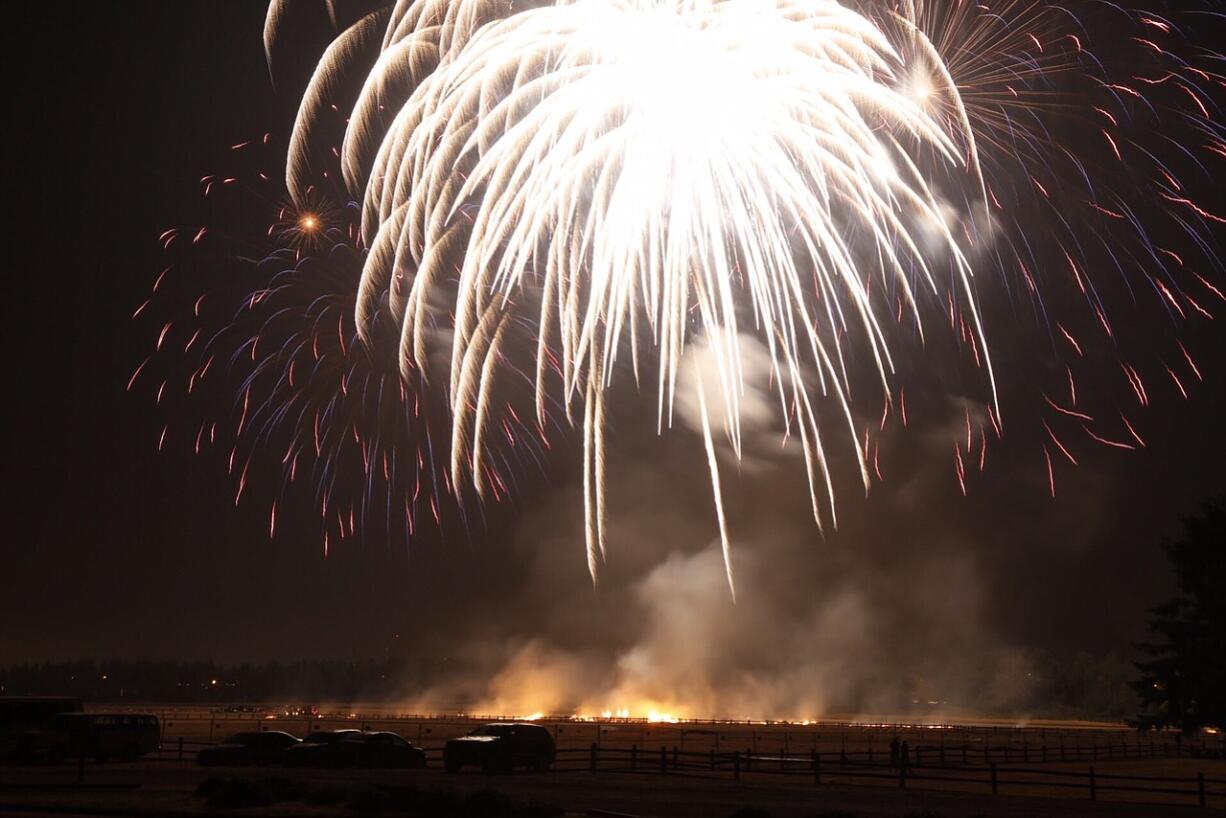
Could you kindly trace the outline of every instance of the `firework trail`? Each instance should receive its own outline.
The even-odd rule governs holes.
[[[539,460],[551,426],[567,422],[582,429],[588,566],[594,580],[605,555],[606,393],[629,376],[655,391],[657,430],[672,424],[678,382],[696,340],[711,352],[715,378],[693,378],[730,587],[733,579],[720,482],[716,426],[735,457],[743,452],[740,412],[746,377],[740,338],[751,334],[764,346],[784,432],[801,440],[817,525],[836,522],[830,435],[849,440],[865,490],[880,475],[879,434],[893,416],[907,424],[906,381],[916,358],[945,356],[944,334],[967,363],[982,412],[965,408],[965,433],[952,454],[962,493],[1003,425],[983,296],[1003,292],[1014,311],[1031,311],[1050,337],[1065,394],[1043,396],[1040,417],[1042,467],[1054,494],[1053,454],[1076,464],[1069,434],[1115,449],[1145,445],[1132,422],[1152,389],[1122,338],[1102,280],[1117,277],[1135,302],[1146,292],[1177,323],[1209,317],[1222,296],[1216,234],[1223,222],[1193,195],[1226,154],[1219,118],[1221,56],[1191,47],[1171,17],[1097,1],[1073,9],[1040,0],[998,0],[989,3],[867,0],[539,0],[402,0],[358,17],[325,50],[302,97],[286,157],[293,256],[330,254],[310,245],[321,200],[353,200],[351,229],[323,249],[343,245],[361,275],[331,276],[328,300],[274,285],[250,301],[263,329],[218,338],[278,338],[276,355],[260,359],[259,421],[293,427],[287,454],[324,428],[336,447],[313,445],[322,470],[334,470],[349,434],[357,441],[369,483],[374,440],[389,464],[409,449],[438,519],[437,496],[505,497],[517,451]],[[295,351],[319,344],[319,304],[351,311],[338,325],[341,395],[293,380]],[[1134,404],[1091,415],[1077,389],[1082,372],[1099,366],[1094,347],[1111,347]],[[445,397],[443,440],[403,428],[405,408]],[[1184,380],[1201,374],[1188,348],[1177,339],[1178,353],[1161,352],[1159,370],[1186,395]],[[263,34],[270,59],[285,19],[302,0],[272,2]],[[1049,315],[1048,299],[1066,289],[1081,307],[1073,317]],[[870,406],[882,406],[880,428],[861,417]],[[277,310],[275,293],[308,306]],[[346,17],[336,2],[325,3],[334,26]],[[346,401],[368,408],[341,419]],[[1208,3],[1195,20],[1222,16]]]
[[[379,319],[366,327],[367,344],[358,337],[353,318],[363,253],[354,246],[352,219],[318,191],[310,191],[306,208],[275,202],[276,190],[265,174],[248,170],[268,162],[269,146],[247,141],[234,146],[234,176],[209,175],[199,181],[215,222],[207,227],[167,230],[162,236],[169,264],[155,279],[152,296],[135,310],[134,318],[152,317],[159,304],[190,305],[188,312],[175,308],[172,320],[157,319],[156,348],[131,377],[129,390],[141,381],[155,385],[156,403],[176,419],[159,432],[159,449],[178,440],[196,455],[216,451],[235,480],[234,504],[265,493],[270,481],[281,484],[267,509],[267,534],[274,537],[300,509],[300,486],[309,486],[311,505],[323,523],[322,552],[383,527],[388,543],[404,537],[406,544],[421,527],[441,529],[450,519],[448,499],[455,491],[436,451],[445,449],[448,411],[431,393],[401,379],[397,350],[398,329]],[[504,411],[487,446],[498,471],[489,475],[495,500],[511,495],[515,476],[526,464],[544,468],[546,439]],[[271,224],[258,221],[267,210],[276,215]]]
[[[745,385],[738,336],[750,330],[766,345],[781,415],[802,441],[815,520],[835,516],[823,399],[850,434],[864,486],[869,487],[869,440],[859,441],[852,403],[852,370],[863,357],[874,364],[888,415],[898,396],[895,348],[946,322],[980,367],[993,430],[1001,429],[996,378],[977,295],[977,271],[1025,281],[1036,299],[1038,256],[1025,232],[1003,227],[1017,214],[1040,210],[1097,322],[1111,336],[1111,318],[1086,271],[1090,238],[1110,249],[1123,231],[1140,247],[1111,251],[1119,271],[1136,264],[1171,304],[1203,309],[1191,294],[1161,281],[1171,268],[1128,203],[1086,159],[1060,144],[1052,123],[1089,117],[1118,162],[1145,160],[1151,190],[1173,207],[1172,217],[1202,241],[1221,220],[1184,195],[1177,175],[1125,127],[1146,86],[1176,85],[1191,107],[1180,112],[1211,152],[1224,154],[1211,88],[1222,83],[1155,42],[1178,34],[1166,18],[1095,3],[1153,36],[1128,40],[1168,67],[1167,74],[1116,81],[1088,49],[1084,22],[1065,8],[1035,0],[840,4],[831,0],[580,0],[516,6],[499,0],[415,0],[370,13],[332,42],[305,92],[288,155],[287,184],[298,201],[314,182],[317,125],[345,75],[365,72],[338,154],[345,184],[361,205],[360,236],[367,251],[357,297],[357,332],[366,342],[379,319],[398,327],[402,376],[428,378],[430,350],[441,325],[450,333],[450,360],[442,380],[451,408],[450,479],[489,492],[486,434],[496,382],[518,353],[505,339],[517,319],[535,328],[533,391],[541,427],[551,393],[584,434],[588,566],[594,579],[604,556],[604,421],[607,392],[624,357],[638,382],[652,352],[659,428],[671,423],[679,370],[690,342],[704,336],[714,352],[719,396],[698,395],[730,587],[732,580],[713,428],[718,423],[738,457],[742,449],[738,404]],[[1090,416],[1046,399],[1102,444],[1119,443],[1090,430]],[[1077,196],[1092,221],[1070,216],[1068,201]],[[284,4],[274,2],[266,31],[274,33]],[[1045,420],[1050,443],[1074,459]],[[965,494],[964,450],[954,455]],[[975,438],[967,411],[967,457]],[[981,468],[988,443],[981,427]]]
[[[384,310],[401,329],[402,374],[427,370],[427,334],[437,325],[439,292],[455,307],[448,392],[452,409],[451,478],[457,485],[468,473],[484,494],[482,434],[511,315],[529,309],[539,333],[535,358],[537,422],[544,423],[547,390],[558,388],[568,417],[583,411],[589,569],[595,578],[604,549],[604,397],[621,354],[629,356],[637,380],[645,342],[658,351],[658,426],[670,422],[678,374],[689,339],[701,334],[711,341],[731,446],[740,453],[738,399],[743,387],[738,337],[747,323],[766,343],[783,415],[793,417],[805,450],[815,519],[822,522],[821,493],[833,519],[833,490],[812,379],[835,400],[854,440],[846,348],[850,334],[867,347],[887,394],[893,358],[871,279],[901,297],[922,333],[921,300],[956,300],[975,328],[990,382],[991,369],[965,252],[943,219],[935,177],[982,190],[973,135],[967,118],[939,119],[901,81],[901,52],[881,23],[832,1],[618,2],[584,0],[511,13],[504,3],[407,3],[355,25],[330,48],[304,98],[289,159],[290,193],[304,191],[313,121],[350,50],[382,26],[381,53],[358,97],[340,155],[347,183],[363,199],[362,234],[369,249],[358,297],[359,332]],[[919,231],[936,226],[946,257],[921,251]],[[718,507],[718,467],[709,420],[703,424]],[[960,110],[957,89],[947,82],[933,91]],[[924,42],[923,33],[898,16],[909,42]],[[922,148],[935,157],[922,169],[912,157]],[[856,447],[865,487],[870,477],[862,452]]]

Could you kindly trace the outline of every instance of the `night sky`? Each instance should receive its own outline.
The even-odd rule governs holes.
[[[6,314],[10,451],[5,458],[8,510],[0,560],[0,664],[27,660],[118,657],[238,660],[377,657],[498,636],[457,614],[469,594],[481,597],[480,611],[510,610],[516,636],[527,638],[552,609],[534,596],[569,587],[568,600],[600,597],[587,580],[580,536],[554,552],[563,563],[539,582],[533,545],[570,525],[574,511],[552,515],[549,508],[576,493],[573,474],[531,480],[517,508],[492,508],[483,531],[420,535],[407,549],[372,536],[323,556],[315,519],[290,517],[270,542],[266,502],[233,503],[233,482],[219,457],[192,458],[182,448],[156,449],[166,415],[124,386],[153,343],[146,325],[129,320],[164,263],[157,235],[170,225],[199,223],[199,178],[225,164],[230,145],[288,127],[297,91],[278,94],[270,87],[260,40],[264,3],[248,2],[136,2],[22,6],[6,35],[27,57],[10,63],[7,167],[9,218]],[[972,554],[983,591],[972,614],[1000,643],[1059,652],[1125,650],[1144,634],[1145,610],[1173,589],[1159,545],[1203,499],[1226,490],[1226,311],[1218,304],[1219,320],[1188,335],[1205,375],[1187,402],[1165,396],[1146,417],[1147,450],[1129,453],[1085,447],[1081,469],[1062,469],[1058,497],[1049,500],[1033,440],[1003,445],[994,468],[967,500],[959,496],[946,460],[930,479],[920,449],[902,447],[900,471],[912,480],[889,481],[868,499],[845,493],[846,527],[814,548],[869,554],[884,565],[924,566],[926,555]],[[695,530],[694,542],[675,545],[691,555],[716,536],[700,461],[667,454],[694,445],[684,440],[653,446],[651,435],[630,433],[621,457],[660,457],[663,485],[696,482],[675,504],[699,521],[654,517],[670,541]],[[801,502],[751,486],[732,501],[734,534],[770,536],[754,523],[756,508],[774,503],[796,523],[786,536],[820,543]],[[655,514],[660,510],[633,490],[613,499],[616,515]],[[667,550],[645,534],[627,553]],[[903,498],[914,481],[925,483],[921,508]],[[557,642],[579,639],[546,626]]]

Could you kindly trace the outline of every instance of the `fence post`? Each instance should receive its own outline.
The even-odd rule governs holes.
[[[1207,805],[1205,787],[1205,777],[1203,771],[1197,773],[1198,803],[1200,808],[1205,808]]]
[[[181,761],[183,760],[183,736],[179,736],[177,744],[178,744],[178,760]]]
[[[753,754],[751,749],[747,747],[745,758],[745,767],[746,771],[750,771],[752,767]]]
[[[739,780],[740,776],[741,760],[740,751],[734,751],[733,756],[733,762],[734,780]]]
[[[819,754],[815,750],[811,752],[812,765],[814,776],[814,784],[821,784],[821,759]]]
[[[907,767],[903,764],[899,764],[899,784],[900,788],[905,789],[906,787]]]
[[[712,772],[716,769],[715,750],[713,748],[709,750],[709,768]]]
[[[780,771],[784,771],[786,769],[785,752],[784,750],[780,750],[779,759],[779,767]]]
[[[590,746],[590,772],[595,773],[598,769],[598,744],[594,742]]]
[[[999,794],[998,789],[998,780],[997,765],[993,762],[990,766],[991,786],[993,796],[997,796]]]
[[[660,749],[659,768],[660,775],[667,775],[667,748],[662,745]]]
[[[631,748],[631,767],[632,771],[637,770],[638,745],[634,744]]]
[[[1089,777],[1090,799],[1096,801],[1097,799],[1095,769],[1092,764],[1089,769]]]
[[[679,769],[679,761],[678,746],[674,745],[672,749],[672,769]]]

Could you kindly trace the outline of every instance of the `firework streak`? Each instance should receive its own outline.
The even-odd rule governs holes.
[[[947,334],[973,365],[984,413],[965,412],[965,437],[953,449],[961,491],[1003,423],[984,289],[1003,289],[1033,306],[1068,362],[1066,394],[1043,395],[1052,419],[1042,421],[1044,481],[1055,491],[1053,459],[1075,461],[1064,422],[1087,440],[1118,449],[1143,446],[1126,406],[1102,418],[1077,407],[1077,364],[1093,334],[1114,345],[1117,327],[1095,281],[1114,275],[1145,291],[1176,320],[1209,319],[1222,296],[1215,238],[1223,219],[1197,202],[1193,192],[1226,156],[1218,114],[1220,56],[1192,48],[1172,18],[1098,2],[1065,7],[1040,0],[860,2],[825,0],[584,0],[522,3],[505,0],[412,0],[377,9],[337,32],[304,92],[287,155],[287,185],[297,213],[314,213],[320,179],[339,178],[356,211],[353,244],[362,272],[348,293],[356,340],[399,373],[399,400],[415,404],[420,393],[446,397],[447,439],[412,443],[437,492],[505,495],[508,458],[490,443],[546,445],[546,430],[568,421],[582,430],[588,566],[594,581],[605,558],[606,397],[622,370],[655,392],[657,429],[671,426],[679,385],[694,382],[730,588],[735,587],[720,486],[720,448],[742,456],[743,336],[763,345],[784,433],[800,440],[817,525],[836,522],[830,438],[849,440],[864,488],[880,473],[877,445],[859,409],[907,419],[900,361],[925,352],[934,334]],[[1089,320],[1060,322],[1045,315],[1043,289],[1073,286]],[[1159,370],[1183,392],[1196,363],[1183,343]],[[265,33],[270,58],[293,0],[276,0],[269,9]],[[715,377],[683,377],[698,338],[713,360]],[[1123,359],[1119,369],[1141,407],[1149,401],[1147,380]],[[295,401],[292,356],[279,356],[291,373],[274,405]],[[312,435],[325,437],[380,420],[377,413]],[[327,137],[335,109],[345,117],[340,144]],[[527,396],[523,420],[504,395],[518,391]],[[319,332],[317,319],[295,336],[303,344]],[[871,370],[877,394],[864,398],[863,375]],[[402,436],[375,428],[387,450]],[[1221,18],[1208,3],[1198,19]]]

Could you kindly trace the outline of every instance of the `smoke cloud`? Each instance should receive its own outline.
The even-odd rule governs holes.
[[[487,598],[465,600],[448,637],[463,646],[455,671],[413,698],[413,707],[511,715],[556,714],[805,719],[831,715],[1014,711],[1028,700],[1032,687],[1026,652],[999,636],[989,612],[995,573],[984,562],[985,544],[958,535],[959,523],[933,524],[932,509],[949,506],[951,441],[964,435],[965,418],[987,423],[986,409],[970,400],[947,398],[941,423],[918,424],[888,442],[902,451],[892,476],[866,499],[851,451],[831,454],[841,517],[839,528],[822,534],[815,523],[798,442],[786,440],[765,352],[745,337],[740,350],[747,389],[738,397],[744,453],[737,461],[721,431],[727,420],[710,349],[696,342],[678,388],[677,428],[657,437],[655,430],[620,425],[645,416],[637,409],[613,420],[621,437],[609,465],[609,553],[597,587],[593,588],[583,557],[582,493],[578,485],[554,489],[522,514],[501,548],[522,570]],[[695,385],[703,377],[718,438],[737,592],[735,602],[727,584],[702,446]]]

